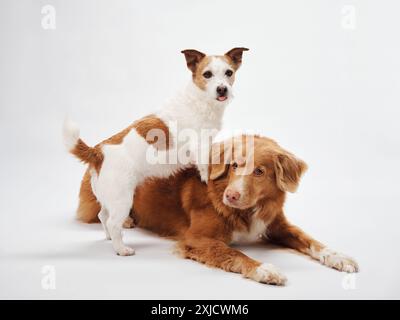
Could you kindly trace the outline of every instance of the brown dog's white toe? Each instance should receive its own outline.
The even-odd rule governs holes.
[[[281,273],[274,265],[270,264],[263,264],[259,266],[249,275],[249,278],[259,282],[274,285],[285,285],[285,284],[287,280],[286,276]]]

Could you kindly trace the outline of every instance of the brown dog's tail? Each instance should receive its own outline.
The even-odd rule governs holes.
[[[74,155],[83,162],[89,164],[95,168],[99,168],[103,161],[103,155],[100,149],[96,148],[90,147],[79,137],[80,132],[78,126],[73,122],[68,119],[65,119],[63,127],[63,135],[64,143],[68,151]]]
[[[90,179],[91,181],[90,169],[87,169],[82,180],[79,195],[79,205],[77,211],[77,219],[83,222],[90,223],[95,223],[99,222],[98,215],[100,211],[100,205],[97,200],[92,190],[91,184]]]

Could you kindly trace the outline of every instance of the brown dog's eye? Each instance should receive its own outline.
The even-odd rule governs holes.
[[[233,170],[237,169],[238,165],[235,161],[232,165]]]
[[[203,77],[207,79],[211,78],[213,74],[212,73],[211,71],[207,71],[203,73]]]
[[[225,73],[225,74],[227,77],[231,77],[233,75],[233,71],[228,69]]]
[[[256,168],[253,172],[255,176],[262,176],[264,173],[264,171],[259,168]]]

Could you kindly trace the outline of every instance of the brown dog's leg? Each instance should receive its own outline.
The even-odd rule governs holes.
[[[350,272],[357,272],[359,268],[357,264],[353,259],[349,257],[331,250],[321,243],[315,240],[296,226],[292,225],[287,221],[286,217],[282,214],[277,217],[268,228],[267,239],[271,241],[296,250],[313,258],[314,259],[327,266],[341,271]]]
[[[98,214],[100,211],[100,205],[97,200],[94,194],[93,194],[90,180],[91,178],[90,174],[89,169],[87,169],[82,180],[80,189],[79,198],[79,205],[77,211],[77,219],[83,222],[90,223],[99,223]]]
[[[271,265],[265,265],[255,260],[250,258],[241,252],[229,247],[223,242],[218,240],[206,238],[190,238],[178,242],[178,249],[181,255],[185,258],[192,259],[210,266],[219,268],[229,272],[240,273],[245,277],[259,282],[276,285],[284,285],[287,278]]]
[[[259,282],[271,284],[283,285],[287,279],[276,268],[271,265],[264,265],[257,261],[250,258],[241,252],[230,247],[225,243],[229,242],[229,229],[224,218],[216,212],[214,207],[210,206],[190,210],[191,223],[183,238],[179,240],[177,247],[182,256],[186,258],[192,259],[210,266],[219,268],[229,272],[241,273],[244,276]]]

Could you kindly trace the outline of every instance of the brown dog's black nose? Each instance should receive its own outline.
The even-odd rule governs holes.
[[[241,196],[239,192],[229,189],[225,191],[227,192],[226,193],[225,195],[228,201],[232,202],[236,202],[235,201],[239,200],[240,196]]]
[[[216,90],[219,96],[226,96],[227,92],[228,92],[228,88],[225,86],[218,86]]]

